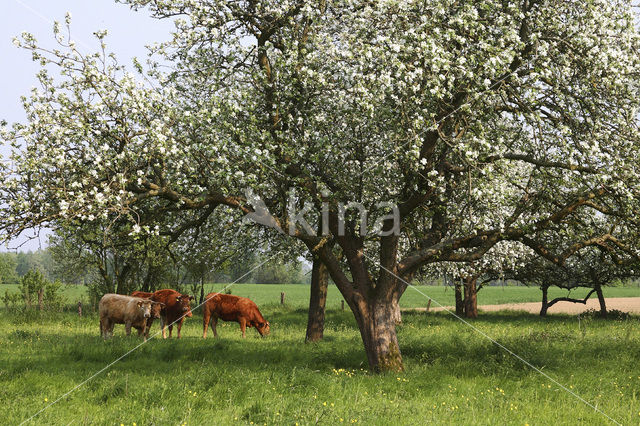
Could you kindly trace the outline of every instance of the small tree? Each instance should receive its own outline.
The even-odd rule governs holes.
[[[20,288],[20,292],[27,308],[30,308],[37,304],[38,310],[42,311],[43,309],[54,310],[62,309],[63,301],[60,291],[62,285],[59,281],[53,282],[48,281],[39,270],[29,270],[21,279]]]
[[[38,270],[32,269],[25,273],[21,279],[20,285],[20,291],[24,300],[26,307],[31,308],[37,301],[42,302],[42,293],[47,283],[42,273]],[[38,309],[42,310],[41,304]]]

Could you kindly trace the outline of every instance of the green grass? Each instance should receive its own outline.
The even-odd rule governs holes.
[[[61,288],[61,292],[66,301],[70,303],[77,303],[79,300],[87,298],[87,287],[78,285],[63,285]],[[20,291],[20,285],[16,284],[2,284],[0,287],[0,297],[4,295],[6,290],[10,293],[16,293]]]
[[[340,424],[340,420],[362,424],[412,424],[433,422],[439,424],[606,424],[605,418],[465,325],[445,313],[404,313],[404,323],[398,329],[406,373],[377,375],[366,372],[366,359],[352,314],[336,309],[337,295],[331,296],[324,341],[317,344],[303,344],[306,316],[305,306],[308,287],[286,286],[287,306],[278,305],[280,286],[235,286],[234,293],[252,295],[272,325],[272,335],[261,340],[253,329],[243,341],[237,323],[219,324],[220,338],[203,340],[200,309],[184,324],[182,341],[153,339],[35,418],[35,424],[204,424]],[[588,320],[559,315],[546,318],[512,312],[482,315],[473,325],[494,338],[623,424],[637,424],[640,420],[640,380],[638,320],[616,321]],[[37,312],[11,315],[0,309],[0,404],[3,408],[2,424],[18,424],[140,343],[141,339],[124,337],[123,326],[116,326],[115,337],[106,343],[100,339],[95,313],[79,319],[74,313],[56,313],[39,316]]]
[[[266,285],[262,284],[207,284],[205,292],[220,291],[228,285],[233,294],[252,298],[259,306],[266,303],[279,303],[281,292],[285,292],[285,302],[292,307],[304,308],[308,307],[309,286],[305,285],[285,284]],[[541,302],[541,291],[538,287],[504,286],[488,286],[481,289],[478,294],[478,305],[529,302]],[[454,305],[454,293],[451,287],[437,286],[417,286],[419,292],[412,288],[407,288],[400,302],[402,308],[425,307],[429,299],[422,294],[435,299],[431,306],[437,306],[437,302],[445,306]],[[640,287],[604,287],[605,297],[640,297]],[[63,287],[63,295],[70,304],[77,304],[78,299],[86,299],[86,287],[69,285]],[[340,309],[342,297],[334,285],[329,285],[327,304],[327,309]],[[549,288],[549,299],[560,296],[566,296],[569,292],[556,288]],[[17,285],[0,285],[0,296],[4,294],[4,289],[14,292],[19,291]],[[582,298],[588,293],[588,289],[579,289],[571,292],[572,297]]]

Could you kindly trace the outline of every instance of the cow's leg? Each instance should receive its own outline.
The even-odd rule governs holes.
[[[214,334],[214,338],[216,338],[218,337],[217,328],[218,317],[214,315],[213,314],[211,321],[211,326]]]
[[[101,337],[106,340],[108,337],[108,326],[109,328],[108,319],[105,317],[101,317],[100,320],[100,325]]]
[[[209,311],[205,308],[203,314],[203,338],[206,338],[208,326],[210,321],[211,321],[211,316]]]
[[[166,317],[161,317],[161,321],[162,335],[163,339],[165,339],[167,338],[166,333]]]
[[[147,335],[148,335],[150,328],[153,322],[154,318],[148,318],[147,320],[146,327],[146,331]]]
[[[244,338],[247,336],[245,335],[246,327],[247,323],[245,318],[241,317],[239,320],[240,326],[242,333],[242,337]]]
[[[137,329],[138,333],[138,337],[142,336],[144,341],[146,342],[148,334],[146,331],[146,322],[142,327],[138,327]]]
[[[181,331],[182,325],[184,321],[184,317],[182,317],[177,324],[177,338],[180,339],[181,337]]]
[[[109,318],[105,318],[104,321],[104,327],[105,327],[104,331],[105,335],[104,338],[107,339],[113,336],[113,331],[114,323],[109,320]]]
[[[168,327],[169,331],[169,338],[172,338],[172,334],[173,324],[172,322]]]
[[[131,333],[131,329],[132,325],[131,322],[127,321],[125,324],[125,329],[127,337],[128,335],[129,337]]]

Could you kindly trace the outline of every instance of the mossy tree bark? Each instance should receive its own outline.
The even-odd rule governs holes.
[[[329,275],[326,267],[319,258],[314,257],[313,261],[310,291],[310,301],[308,313],[308,318],[305,341],[310,342],[317,342],[323,338],[325,315],[325,310],[328,287],[328,281]]]
[[[454,283],[455,299],[455,310],[456,314],[460,316],[464,315],[464,304],[462,292],[462,284],[458,281],[460,280],[456,280]]]
[[[478,314],[477,301],[477,292],[476,288],[477,278],[476,276],[470,276],[464,279],[464,313],[466,318],[477,318]]]
[[[395,324],[401,324],[402,322],[402,315],[401,310],[399,305],[399,301],[394,298],[391,303],[392,303],[392,307],[393,313],[392,313]]]
[[[385,296],[377,296],[368,301],[360,300],[353,309],[364,344],[370,369],[377,372],[392,371],[403,371],[404,369],[396,332],[395,310],[390,298]]]

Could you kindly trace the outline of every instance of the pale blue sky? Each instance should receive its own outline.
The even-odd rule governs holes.
[[[168,39],[173,26],[172,22],[151,19],[146,11],[133,12],[126,5],[118,4],[113,0],[1,0],[2,8],[0,15],[0,56],[2,64],[0,68],[0,118],[10,122],[23,121],[25,117],[19,99],[21,95],[27,95],[32,87],[38,84],[35,75],[39,67],[32,62],[30,52],[17,48],[12,42],[13,37],[18,36],[24,31],[32,33],[42,46],[54,47],[55,43],[52,31],[54,19],[63,22],[67,10],[72,16],[72,39],[76,41],[77,49],[89,53],[98,47],[92,32],[102,29],[107,29],[109,34],[106,40],[109,50],[115,52],[121,63],[129,65],[132,57],[137,56],[142,62],[146,55],[145,45]],[[23,245],[20,250],[34,250],[46,244],[46,237],[42,236]],[[10,244],[9,249],[25,241],[24,237]],[[7,250],[4,246],[0,250]]]

